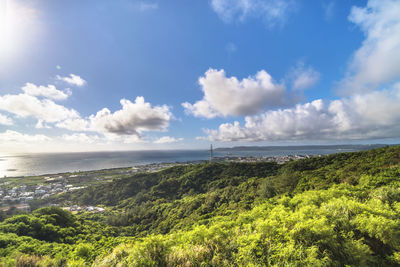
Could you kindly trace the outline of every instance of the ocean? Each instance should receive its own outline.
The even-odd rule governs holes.
[[[123,167],[128,167],[153,163],[162,163],[181,162],[205,160],[209,159],[209,150],[154,150],[152,151],[97,152],[73,153],[47,153],[6,155],[0,156],[0,179],[5,176],[10,177],[28,176],[59,173],[77,171],[83,171]],[[353,146],[308,146],[286,147],[244,147],[221,149],[217,149],[213,152],[215,157],[228,156],[246,156],[265,157],[291,155],[323,155],[342,152],[350,152],[364,150],[372,148],[372,146],[357,145]]]

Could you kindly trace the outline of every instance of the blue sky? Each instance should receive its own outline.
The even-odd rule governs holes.
[[[205,148],[211,143],[221,146],[250,145],[365,143],[398,143],[400,134],[400,34],[400,1],[334,1],[246,0],[174,1],[98,0],[94,1],[1,0],[0,12],[0,149],[6,152],[17,152]]]

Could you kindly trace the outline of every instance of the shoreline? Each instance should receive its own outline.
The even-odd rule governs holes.
[[[151,164],[156,163],[182,163],[194,161],[207,161],[209,158],[209,151],[205,150],[171,150],[157,151],[150,150],[146,151],[83,152],[75,153],[61,153],[20,155],[0,157],[0,181],[3,177],[10,178],[49,175],[83,171],[92,171],[105,169],[126,168]],[[382,147],[385,145],[373,145],[351,145],[309,146],[288,146],[252,147],[217,148],[213,150],[216,157],[278,157],[296,154],[321,155],[369,150],[377,146]]]
[[[134,166],[102,169],[84,171],[64,172],[31,176],[26,176],[8,177],[0,178],[0,207],[18,205],[25,207],[32,201],[38,199],[44,199],[54,195],[85,188],[91,186],[98,184],[111,182],[115,179],[120,179],[130,177],[137,174],[157,172],[172,167],[177,166],[199,164],[204,164],[210,162],[210,160],[195,160],[197,161],[151,163],[147,164],[139,164]],[[211,163],[230,163],[235,162],[242,163],[275,162],[278,164],[282,164],[288,161],[314,157],[310,155],[285,155],[287,156],[267,157],[256,157],[252,156],[242,157],[235,157],[231,156],[217,157],[212,158]]]
[[[96,169],[78,170],[74,170],[62,172],[54,172],[38,174],[23,175],[13,176],[6,176],[0,177],[0,182],[5,179],[12,179],[21,178],[19,179],[34,177],[61,175],[81,173],[92,172],[109,171],[125,169],[141,169],[145,170],[150,168],[153,166],[163,166],[170,167],[178,165],[197,164],[210,162],[210,159],[202,159],[204,160],[181,161],[172,161],[145,163],[138,163],[134,165],[125,166],[121,166],[106,168]],[[274,161],[280,164],[290,160],[296,160],[300,159],[313,157],[317,156],[321,156],[321,154],[315,155],[290,155],[290,154],[282,156],[236,156],[227,154],[226,156],[217,156],[213,157],[213,162],[227,163],[232,162],[244,162],[248,163],[255,162],[272,162]],[[156,169],[159,170],[165,167],[161,167]],[[343,153],[342,151],[337,153]]]

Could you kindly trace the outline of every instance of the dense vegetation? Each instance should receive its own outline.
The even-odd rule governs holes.
[[[290,162],[282,165],[267,163],[201,164],[175,167],[153,174],[139,174],[55,197],[45,201],[62,205],[107,205],[107,212],[94,214],[87,213],[75,215],[56,207],[39,208],[30,214],[18,215],[4,219],[0,224],[0,265],[11,266],[83,266],[88,263],[97,266],[259,266],[400,266],[400,145],[362,152],[338,154]]]

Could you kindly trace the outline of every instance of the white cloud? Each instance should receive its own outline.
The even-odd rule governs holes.
[[[4,125],[8,126],[13,125],[13,120],[10,118],[4,115],[0,114],[0,125]]]
[[[66,134],[62,135],[62,139],[68,142],[79,143],[91,144],[97,142],[101,139],[99,136],[95,135],[88,135],[84,133],[75,133],[73,134]]]
[[[141,133],[147,131],[164,131],[168,126],[170,121],[173,117],[172,113],[169,111],[169,107],[165,105],[152,107],[150,103],[146,102],[143,97],[137,97],[134,103],[125,99],[121,100],[122,109],[118,110],[113,113],[108,109],[104,108],[96,113],[95,115],[91,115],[87,118],[81,118],[79,117],[66,119],[56,123],[57,127],[80,132],[84,131],[91,132],[96,132],[104,135],[104,140],[112,142],[119,142],[128,144],[133,143],[146,142],[141,138]]]
[[[119,138],[110,139],[110,135],[106,135],[108,139],[125,143],[125,144],[140,143],[144,143],[148,142],[144,140],[139,136],[135,135],[123,136],[116,136]]]
[[[173,143],[178,142],[183,140],[183,138],[176,138],[168,136],[164,136],[154,141],[155,144],[160,144]]]
[[[70,74],[70,76],[64,77],[59,76],[58,74],[56,77],[56,79],[63,81],[71,85],[79,86],[80,87],[85,85],[86,83],[86,81],[82,78],[79,76],[74,74]]]
[[[321,100],[316,100],[309,103],[296,105],[294,108],[268,111],[258,116],[246,117],[244,127],[238,122],[221,124],[217,130],[204,130],[208,135],[208,139],[214,141],[264,141],[287,140],[304,140],[365,139],[398,137],[400,130],[400,84],[398,84],[390,90],[377,91],[362,95],[355,95],[351,97],[333,101],[326,103]]]
[[[38,120],[37,125],[36,123],[35,128],[40,129],[47,128],[47,129],[51,128],[51,127],[43,122],[43,120]]]
[[[162,131],[166,129],[169,124],[169,121],[173,118],[172,114],[169,110],[169,107],[165,105],[152,107],[150,103],[146,102],[143,97],[137,97],[134,103],[128,100],[124,99],[121,100],[122,109],[112,113],[109,109],[105,108],[101,110],[95,115],[90,115],[90,127],[100,132],[118,135],[135,135],[140,136],[140,133],[144,131]]]
[[[5,132],[1,133],[0,134],[0,143],[23,143],[42,142],[51,141],[52,139],[51,138],[44,135],[31,135],[25,134],[10,130],[6,130]]]
[[[181,103],[185,110],[185,113],[194,115],[194,116],[198,117],[202,117],[210,119],[218,116],[219,114],[213,111],[213,110],[208,102],[204,100],[200,100],[193,104],[191,104],[187,102]]]
[[[71,91],[70,90],[66,90],[66,92],[61,91],[56,89],[57,88],[53,85],[43,86],[36,86],[35,84],[31,83],[26,83],[24,87],[22,87],[22,91],[23,90],[25,94],[33,96],[41,96],[52,99],[57,100],[62,100],[66,99],[71,95]]]
[[[35,127],[39,129],[44,128],[52,128],[48,123],[59,123],[67,128],[76,125],[76,121],[82,120],[78,112],[73,109],[70,109],[58,104],[47,98],[51,98],[60,100],[67,98],[70,93],[68,90],[66,93],[58,90],[52,85],[46,86],[37,86],[31,83],[26,83],[26,85],[22,88],[23,94],[13,95],[9,94],[0,96],[0,109],[16,115],[23,118],[32,117],[38,120]],[[75,121],[75,124],[71,126],[71,121]],[[44,99],[39,99],[40,96],[45,97]]]
[[[310,87],[316,84],[318,81],[320,77],[320,73],[315,70],[310,66],[306,67],[301,61],[291,72],[288,76],[293,80],[292,87],[295,90],[302,90]]]
[[[342,81],[341,86],[342,91],[353,93],[372,90],[386,83],[394,82],[400,78],[400,1],[396,0],[370,0],[365,8],[353,7],[349,19],[361,28],[367,37],[363,42],[361,47],[356,51],[350,63],[349,70],[346,78]]]
[[[245,78],[240,81],[235,77],[227,77],[224,70],[209,69],[204,76],[199,78],[199,83],[202,88],[204,95],[203,99],[193,104],[186,102],[182,104],[186,111],[188,113],[198,117],[213,118],[217,116],[235,116],[252,115],[261,112],[263,109],[283,106],[287,105],[290,101],[286,93],[285,86],[274,83],[271,76],[264,70],[259,71],[254,77]]]
[[[0,96],[0,109],[15,115],[20,118],[24,118],[29,117],[37,119],[35,128],[39,129],[56,127],[82,133],[65,134],[56,138],[52,139],[43,135],[29,135],[12,131],[3,132],[0,140],[8,140],[8,143],[4,142],[2,147],[12,151],[23,149],[43,150],[40,146],[42,141],[53,141],[47,145],[55,146],[59,149],[63,150],[62,144],[71,144],[75,145],[70,149],[76,149],[80,143],[85,143],[95,145],[118,145],[136,143],[147,143],[146,138],[142,138],[142,132],[151,131],[165,131],[173,117],[169,107],[165,105],[159,106],[153,106],[149,103],[145,101],[143,97],[137,97],[134,102],[124,99],[120,101],[122,108],[114,112],[104,108],[95,114],[82,118],[77,111],[55,103],[49,98],[58,99],[64,98],[66,94],[58,90],[52,85],[46,87],[42,86],[37,86],[31,83],[27,83],[22,89],[24,93],[14,95],[10,94]],[[5,115],[0,114],[0,124],[9,125],[13,125],[13,120]],[[164,138],[159,140],[162,142],[174,141],[172,139],[168,140]],[[11,145],[18,142],[18,149]],[[93,132],[90,135],[82,132]],[[36,140],[40,143],[35,144]]]
[[[391,0],[370,0],[365,8],[353,7],[349,19],[363,29],[366,38],[351,60],[347,75],[340,84],[342,90],[347,90],[348,97],[330,101],[317,100],[291,108],[275,110],[270,110],[258,116],[247,116],[243,125],[237,121],[222,124],[215,130],[206,129],[207,139],[217,141],[272,141],[279,140],[283,141],[298,140],[344,140],[367,139],[398,138],[400,133],[400,15],[400,2]],[[300,64],[300,69],[292,73],[293,89],[303,89],[312,85],[318,80],[319,74],[312,69]]]
[[[79,118],[78,112],[72,109],[69,109],[61,105],[56,104],[52,100],[46,99],[41,100],[33,96],[25,94],[12,95],[6,94],[8,95],[0,96],[0,109],[16,115],[20,117],[33,117],[39,120],[46,122],[56,122],[71,118]]]
[[[135,135],[120,135],[113,133],[102,133],[104,136],[104,141],[105,141],[110,144],[131,144],[148,143],[148,141],[144,138],[141,137],[143,136]]]
[[[253,17],[262,19],[268,27],[272,27],[284,24],[287,19],[288,14],[294,9],[294,1],[288,0],[211,0],[211,6],[212,8],[224,22],[228,23],[236,20],[243,21],[249,17]]]
[[[134,135],[118,135],[114,134],[106,133],[102,136],[95,134],[91,134],[89,135],[85,133],[75,133],[71,134],[65,134],[60,137],[61,141],[66,141],[69,143],[93,144],[125,144],[142,143],[146,143],[140,136]]]
[[[80,118],[76,117],[78,118],[72,118],[61,121],[56,124],[57,127],[67,129],[71,131],[89,131],[90,129],[88,120],[87,120]]]

